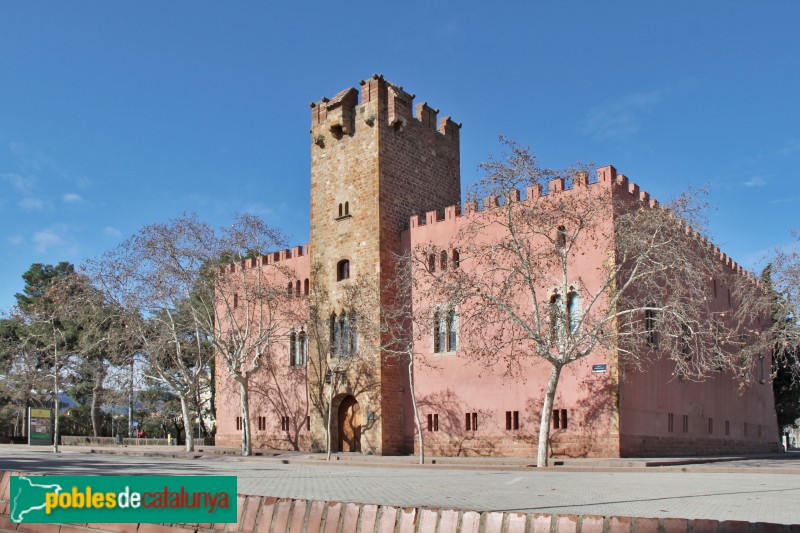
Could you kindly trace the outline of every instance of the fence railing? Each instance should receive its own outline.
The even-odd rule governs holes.
[[[61,445],[88,446],[116,446],[120,445],[127,446],[165,446],[169,445],[168,440],[163,438],[122,438],[118,440],[116,437],[69,436],[61,435]],[[195,438],[195,446],[214,446],[214,437],[207,437],[205,438]],[[176,440],[172,438],[171,445],[177,445]]]

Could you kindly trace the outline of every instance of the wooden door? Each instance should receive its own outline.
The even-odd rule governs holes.
[[[338,450],[344,452],[360,452],[361,425],[360,408],[358,403],[353,396],[348,396],[342,400],[339,408],[338,419],[338,437],[339,443]]]

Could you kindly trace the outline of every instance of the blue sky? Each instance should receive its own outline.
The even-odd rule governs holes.
[[[0,309],[9,308],[22,285],[21,274],[34,262],[82,261],[116,245],[143,225],[191,211],[219,226],[241,211],[258,214],[287,233],[292,244],[306,243],[309,232],[310,101],[334,94],[377,72],[462,123],[462,185],[466,187],[478,177],[477,165],[497,149],[500,132],[534,148],[544,166],[564,166],[576,160],[614,165],[658,199],[667,199],[691,185],[709,187],[711,233],[717,243],[739,262],[753,268],[766,250],[793,242],[788,230],[798,228],[800,145],[800,3],[793,0],[766,2],[483,2],[415,1],[381,4],[241,1],[99,2],[32,2],[7,0],[0,7]]]

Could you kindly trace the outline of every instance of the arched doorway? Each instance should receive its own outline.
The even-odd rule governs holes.
[[[338,450],[341,452],[361,452],[361,417],[359,404],[353,396],[348,395],[341,401],[338,412]]]

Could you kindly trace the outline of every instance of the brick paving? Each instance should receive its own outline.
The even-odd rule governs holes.
[[[754,459],[724,464],[725,472],[702,471],[699,465],[689,465],[679,470],[622,468],[607,473],[589,469],[583,471],[554,469],[498,471],[488,469],[470,470],[449,466],[413,468],[378,459],[375,466],[330,465],[315,461],[304,464],[283,464],[281,457],[243,459],[233,456],[203,456],[193,459],[94,454],[73,452],[54,455],[21,447],[0,447],[0,469],[56,474],[211,474],[238,476],[240,494],[391,505],[409,507],[434,507],[499,511],[518,511],[559,514],[579,514],[751,521],[800,524],[800,474],[774,475],[774,471],[794,472],[797,463],[788,459]]]

